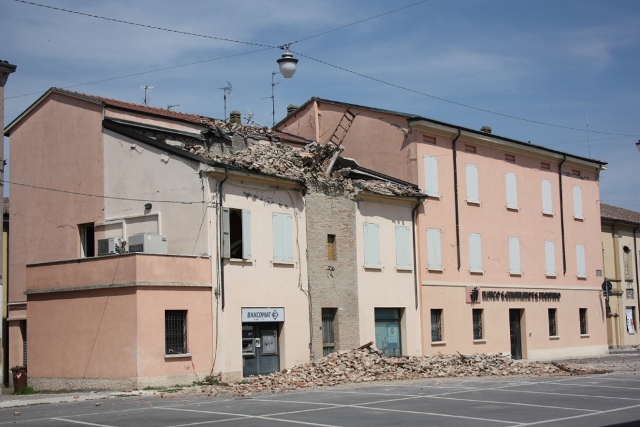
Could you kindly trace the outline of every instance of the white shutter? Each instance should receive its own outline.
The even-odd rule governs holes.
[[[284,261],[284,256],[282,234],[282,226],[280,218],[280,214],[276,213],[272,213],[273,237],[273,261],[281,262]]]
[[[517,209],[518,207],[517,190],[517,186],[516,177],[515,173],[507,172],[506,175],[506,186],[507,204],[507,208],[513,209]]]
[[[583,244],[577,244],[576,247],[577,274],[578,277],[582,278],[586,278],[586,274],[585,253],[585,249]]]
[[[428,263],[428,269],[442,269],[441,244],[441,230],[437,229],[427,229]]]
[[[512,274],[516,274],[521,273],[520,256],[520,242],[519,238],[509,237],[509,253],[510,267],[509,272]]]
[[[470,271],[475,272],[482,272],[482,266],[481,235],[476,233],[469,233],[469,251],[470,267]]]
[[[550,241],[545,241],[545,259],[546,275],[551,276],[556,276],[555,253],[555,243]]]
[[[582,191],[580,186],[573,186],[573,195],[574,213],[574,217],[579,219],[583,219],[582,198]]]
[[[552,192],[551,181],[547,180],[542,180],[542,210],[544,214],[553,214],[552,201]]]
[[[242,259],[251,259],[251,211],[243,209],[241,212],[242,216]]]
[[[425,187],[424,191],[426,195],[435,196],[439,196],[438,173],[438,157],[428,156],[424,155],[424,165]]]
[[[231,254],[230,253],[230,212],[229,208],[224,208],[223,206],[222,211],[222,231],[221,229],[222,237],[222,258],[230,258]]]
[[[466,175],[467,197],[467,201],[472,202],[479,202],[478,174],[478,166],[471,164],[466,164]]]
[[[380,267],[381,263],[380,264],[379,232],[379,228],[378,224],[364,223],[364,246],[365,266],[370,267]]]
[[[276,262],[293,262],[292,241],[292,218],[290,214],[274,213],[272,214],[273,226],[273,260]]]
[[[412,265],[412,261],[411,257],[412,255],[411,232],[409,227],[401,226],[396,226],[396,264],[397,268],[404,269],[411,269]]]

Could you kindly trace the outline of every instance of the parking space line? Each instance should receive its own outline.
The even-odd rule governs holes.
[[[614,412],[637,408],[640,407],[640,403],[639,405],[635,405],[621,408],[617,408],[608,410],[598,411],[594,413],[577,415],[573,416],[547,420],[528,423],[521,423],[517,426],[525,426],[545,424],[548,423],[562,421],[573,419],[588,417]]]
[[[537,404],[517,403],[506,401],[492,401],[488,400],[468,399],[436,396],[431,397],[437,399],[451,400],[471,402],[486,403],[492,403],[506,405],[537,407],[552,409],[568,410],[588,412],[599,412],[596,410],[575,408],[544,405]]]
[[[45,418],[48,420],[55,420],[84,425],[90,426],[103,427],[115,427],[115,426],[93,423],[80,421],[78,420],[71,420],[64,418]]]
[[[508,389],[510,390],[496,388],[491,390],[511,392],[522,393],[542,394],[549,395],[555,395],[577,397],[582,397],[602,399],[630,400],[635,401],[640,401],[640,399],[636,398],[621,397],[603,396],[599,396],[576,394],[562,393],[552,392],[548,392],[525,390],[518,390]]]
[[[638,390],[638,388],[636,387],[632,387],[610,386],[603,385],[587,384],[583,384],[575,383],[569,384],[558,382],[547,382],[544,384],[553,384],[565,386],[591,387],[604,388],[622,389],[629,390]]]

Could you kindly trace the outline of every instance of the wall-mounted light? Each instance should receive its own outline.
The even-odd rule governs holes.
[[[152,204],[150,203],[146,203],[144,206],[145,210],[150,210],[152,208]]]
[[[298,59],[293,58],[293,55],[289,51],[289,44],[281,46],[281,48],[286,50],[282,56],[283,57],[277,60],[279,66],[279,70],[283,77],[287,78],[291,78],[295,73],[297,67]]]

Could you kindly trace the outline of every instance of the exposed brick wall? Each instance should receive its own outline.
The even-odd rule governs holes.
[[[312,352],[314,360],[323,357],[322,326],[321,308],[336,308],[335,327],[335,351],[347,350],[359,346],[358,292],[357,277],[355,202],[343,196],[330,196],[312,190],[306,197],[306,205],[309,285],[312,305]],[[327,237],[330,233],[335,235],[337,260],[328,261]]]

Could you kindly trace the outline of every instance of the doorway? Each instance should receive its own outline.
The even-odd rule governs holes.
[[[511,355],[511,359],[517,360],[522,359],[522,339],[521,322],[522,310],[518,309],[509,309],[510,331]]]
[[[242,341],[243,373],[243,377],[269,374],[280,371],[279,354],[279,323],[273,322],[258,323],[242,323]]]

